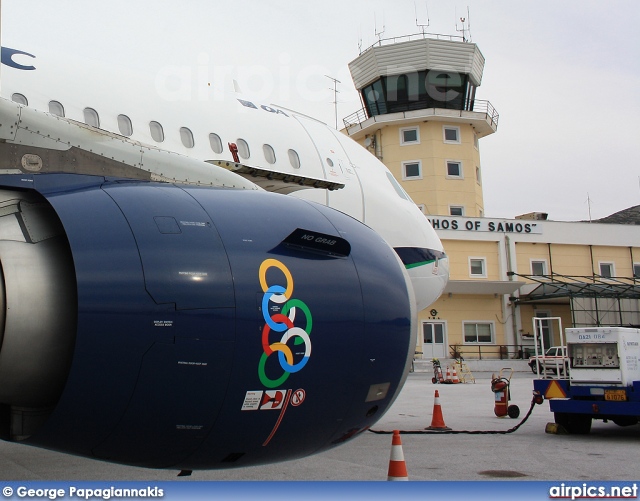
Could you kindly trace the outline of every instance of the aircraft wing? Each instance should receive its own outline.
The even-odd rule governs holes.
[[[237,174],[254,183],[267,191],[288,194],[298,190],[311,188],[326,189],[331,191],[344,188],[344,184],[321,179],[281,172],[224,160],[208,160],[207,162],[227,169]]]

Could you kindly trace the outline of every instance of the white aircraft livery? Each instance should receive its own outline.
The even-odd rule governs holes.
[[[448,277],[448,266],[441,243],[428,221],[381,162],[349,138],[315,119],[279,106],[257,102],[233,94],[222,100],[217,96],[206,100],[168,101],[157,95],[157,77],[151,76],[140,84],[134,80],[120,76],[119,81],[128,83],[121,91],[108,85],[108,92],[95,92],[95,81],[103,80],[97,69],[83,66],[82,76],[74,76],[73,85],[60,77],[61,67],[53,54],[49,58],[36,49],[22,50],[2,47],[1,95],[19,104],[107,131],[151,149],[168,151],[213,164],[206,170],[175,172],[170,168],[150,173],[151,179],[210,185],[220,165],[231,168],[268,191],[287,193],[310,186],[320,188],[297,191],[294,195],[320,203],[341,211],[365,223],[381,235],[403,258],[414,286],[418,310],[425,308],[439,298]]]

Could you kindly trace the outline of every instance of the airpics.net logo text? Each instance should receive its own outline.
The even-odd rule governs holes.
[[[549,499],[569,499],[573,500],[580,499],[598,499],[603,498],[626,499],[637,499],[638,495],[637,484],[635,483],[623,486],[613,486],[591,485],[584,483],[580,485],[567,485],[563,483],[558,486],[551,487],[549,491]]]

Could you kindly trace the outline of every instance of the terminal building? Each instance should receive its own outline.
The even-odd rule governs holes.
[[[443,242],[450,264],[450,280],[441,299],[420,313],[417,351],[424,358],[449,358],[461,355],[466,359],[527,358],[534,350],[534,328],[546,347],[561,343],[560,331],[564,328],[609,325],[640,327],[640,206],[594,222],[560,222],[547,220],[546,213],[530,213],[512,219],[486,218],[484,212],[480,139],[498,131],[499,114],[489,101],[476,100],[476,90],[481,84],[485,58],[476,45],[458,37],[421,34],[381,41],[363,51],[349,66],[353,81],[361,97],[363,108],[344,119],[345,133],[365,147],[384,163],[429,219]]]

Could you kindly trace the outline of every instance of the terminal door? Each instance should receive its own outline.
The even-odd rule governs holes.
[[[422,322],[423,346],[423,358],[427,359],[438,358],[448,358],[447,353],[445,322]]]

